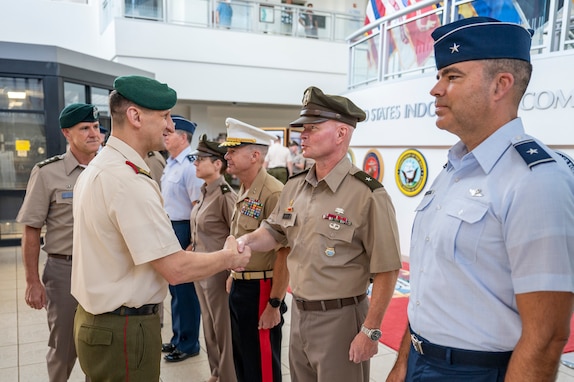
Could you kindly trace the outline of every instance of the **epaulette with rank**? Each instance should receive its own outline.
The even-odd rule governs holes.
[[[153,157],[155,155],[153,151],[149,151],[147,154],[148,157]]]
[[[36,164],[40,168],[48,164],[56,162],[60,160],[64,159],[65,154],[60,154],[62,155],[57,155],[50,158],[44,160]]]
[[[193,156],[194,155],[190,154],[186,156],[187,159],[191,162],[193,162],[194,161]]]
[[[351,175],[359,180],[365,184],[373,191],[379,188],[383,187],[383,185],[371,176],[365,172],[363,171],[359,171]]]
[[[296,174],[291,175],[289,178],[290,179],[294,178],[303,174],[307,174],[309,170],[310,169],[306,169]]]
[[[224,184],[220,185],[220,187],[222,194],[225,194],[231,191],[231,189],[227,184]]]
[[[533,139],[528,139],[514,143],[513,144],[514,148],[516,149],[526,163],[530,169],[538,164],[550,162],[555,162],[555,159]]]

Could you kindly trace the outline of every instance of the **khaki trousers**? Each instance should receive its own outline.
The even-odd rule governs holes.
[[[368,299],[364,299],[361,303],[327,311],[301,311],[294,302],[291,311],[291,324],[289,354],[291,382],[307,382],[311,381],[322,382],[368,382],[370,373],[370,360],[357,364],[349,360],[349,354],[350,344],[359,331],[368,311]]]

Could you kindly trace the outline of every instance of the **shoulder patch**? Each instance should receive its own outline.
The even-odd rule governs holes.
[[[64,159],[64,154],[60,155],[57,155],[50,158],[44,160],[36,164],[40,168],[51,163],[57,162],[58,161]]]
[[[296,174],[290,176],[289,179],[291,179],[299,176],[303,174],[307,174],[309,170],[310,169],[306,169]]]
[[[222,184],[221,186],[220,184],[220,187],[222,194],[227,194],[225,193],[231,192],[231,191],[230,187],[226,184]]]
[[[382,184],[365,172],[363,171],[359,171],[351,175],[359,180],[365,184],[373,191],[379,188],[384,187]]]
[[[530,169],[538,164],[550,162],[555,162],[555,159],[533,139],[527,139],[529,140],[520,141],[512,144],[518,152],[526,163]]]
[[[558,154],[566,163],[570,170],[574,173],[574,160],[564,153],[560,151],[556,150],[555,149],[556,154]]]

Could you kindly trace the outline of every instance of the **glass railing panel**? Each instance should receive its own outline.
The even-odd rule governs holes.
[[[172,0],[167,2],[167,23],[180,24],[194,26],[207,27],[214,24],[211,15],[213,14],[210,9],[210,0]]]
[[[124,11],[125,17],[152,20],[163,21],[164,17],[163,10],[163,0],[124,0]]]
[[[379,56],[380,46],[379,32],[367,36],[364,40],[356,44],[351,51],[352,61],[351,70],[349,74],[351,78],[350,83],[356,85],[362,85],[377,81],[378,81]]]

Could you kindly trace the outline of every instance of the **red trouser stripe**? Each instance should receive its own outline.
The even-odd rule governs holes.
[[[262,381],[273,381],[273,374],[272,353],[270,337],[270,329],[259,329],[259,338],[261,358]],[[271,283],[261,280],[260,283],[259,306],[259,313],[258,317],[261,317],[267,305],[271,289]]]
[[[126,382],[129,382],[129,368],[128,351],[127,346],[128,348],[127,340],[128,320],[129,316],[127,314],[125,317],[124,331],[124,335],[123,344],[124,349],[125,369],[126,367],[125,374],[126,378],[125,379]]]

